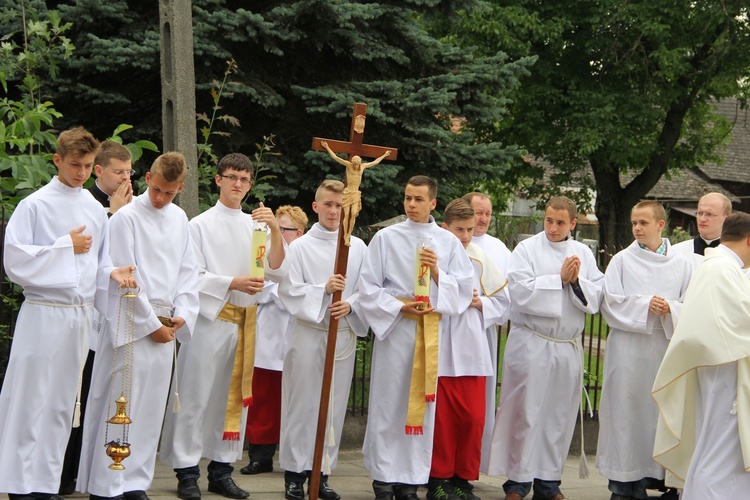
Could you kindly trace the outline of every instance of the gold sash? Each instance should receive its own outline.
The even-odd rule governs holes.
[[[439,338],[438,340],[439,325],[442,315],[434,312],[424,315],[404,314],[404,318],[417,321],[412,371],[410,385],[405,432],[410,435],[422,435],[427,402],[434,402],[436,397],[438,370]],[[413,299],[398,298],[404,303],[412,302]]]
[[[254,366],[257,304],[245,307],[240,307],[227,302],[217,317],[217,319],[238,325],[238,335],[234,362],[230,384],[225,417],[223,440],[239,441],[242,415],[242,408],[252,405],[252,381]]]

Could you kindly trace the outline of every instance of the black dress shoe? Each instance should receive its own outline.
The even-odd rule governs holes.
[[[271,463],[256,461],[251,461],[248,465],[240,469],[241,474],[246,475],[251,475],[274,471],[273,470],[273,464]]]
[[[124,500],[124,496],[122,495],[111,497],[107,497],[99,496],[91,494],[89,497],[90,500]]]
[[[76,486],[76,480],[65,480],[61,482],[58,494],[62,496],[74,494]]]
[[[302,482],[290,481],[285,481],[285,498],[289,500],[304,500],[305,496],[304,489],[304,485]]]
[[[242,490],[230,476],[219,480],[209,480],[208,487],[209,492],[221,494],[224,497],[236,499],[243,499],[250,496],[249,492]]]
[[[327,481],[322,481],[319,486],[318,498],[324,500],[338,500],[342,497],[338,494],[328,485]]]
[[[396,496],[396,500],[420,500],[417,494],[415,493],[409,493],[402,496]]]
[[[177,496],[181,499],[186,500],[200,500],[201,496],[201,492],[198,486],[196,478],[189,477],[183,479],[178,482],[177,492]]]
[[[124,493],[123,496],[125,500],[151,500],[148,496],[145,491],[139,490],[129,491]]]

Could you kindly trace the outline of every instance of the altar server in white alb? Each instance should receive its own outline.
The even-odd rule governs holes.
[[[503,275],[507,277],[507,269],[511,256],[511,252],[501,240],[489,234],[488,230],[492,220],[492,202],[486,194],[478,192],[471,192],[461,197],[470,204],[475,213],[475,226],[471,243],[480,249],[488,256]],[[488,463],[497,406],[497,375],[499,332],[498,325],[493,325],[486,329],[487,339],[493,370],[492,374],[486,377],[486,402],[485,421],[482,438],[482,446],[480,472],[488,473]],[[510,300],[508,286],[501,292]]]
[[[750,266],[750,215],[737,213],[725,218],[719,247],[705,251],[705,260],[695,272],[687,291],[682,315],[658,372],[652,393],[660,412],[654,448],[654,459],[667,469],[667,484],[683,488],[681,500],[746,498],[750,487],[750,428],[747,417],[750,413],[750,339],[747,335],[747,326],[750,322],[750,282],[741,269]]]
[[[690,280],[692,265],[679,253],[672,251],[669,241],[660,236],[665,225],[666,214],[661,204],[654,201],[645,201],[636,205],[631,212],[632,229],[635,240],[630,246],[613,257],[605,272],[605,293],[602,306],[602,315],[611,328],[606,347],[602,396],[600,407],[600,428],[597,453],[597,464],[602,475],[608,478],[612,500],[647,499],[647,489],[664,489],[664,469],[651,459],[658,416],[657,408],[650,396],[656,374],[682,311],[682,302]],[[663,498],[677,498],[677,491],[665,492]]]
[[[507,287],[507,278],[483,251],[471,242],[475,223],[474,212],[470,204],[461,198],[451,201],[445,208],[442,227],[455,235],[465,248],[474,268],[474,295],[470,306],[460,315],[448,316],[447,327],[443,330],[439,346],[438,384],[431,469],[427,496],[428,500],[449,498],[453,494],[464,500],[478,500],[469,481],[474,481],[479,478],[486,400],[486,378],[495,372],[487,346],[487,329],[496,330],[498,324],[506,321],[509,310],[509,300],[504,292]]]
[[[673,251],[683,254],[686,258],[696,266],[702,262],[705,250],[719,245],[723,222],[732,212],[731,201],[724,195],[720,193],[709,193],[700,198],[695,215],[697,225],[698,235],[691,239],[673,245]]]
[[[231,152],[218,162],[214,181],[219,189],[219,200],[212,208],[192,219],[189,224],[197,261],[200,310],[192,340],[181,348],[178,356],[176,374],[178,386],[183,388],[180,400],[182,412],[167,412],[160,448],[160,460],[174,468],[178,480],[177,495],[184,500],[197,500],[202,496],[198,483],[201,457],[208,458],[208,491],[230,498],[246,498],[250,494],[238,486],[231,476],[234,469],[232,463],[241,459],[246,407],[252,404],[255,370],[257,301],[264,289],[264,277],[250,275],[254,232],[262,231],[261,237],[266,239],[266,224],[270,232],[270,240],[266,246],[264,262],[265,277],[279,279],[283,276],[284,246],[279,226],[272,210],[262,204],[248,215],[242,211],[242,204],[252,186],[253,164],[246,155]],[[176,396],[173,391],[170,395],[172,408]]]
[[[316,419],[319,407],[330,318],[339,319],[331,394],[323,461],[323,470],[317,497],[326,500],[336,500],[341,497],[328,485],[328,473],[336,467],[339,447],[355,360],[356,337],[367,335],[367,327],[351,307],[358,299],[357,283],[366,247],[360,238],[351,236],[346,276],[333,274],[342,206],[344,185],[340,181],[326,180],[318,188],[313,206],[319,220],[305,235],[295,240],[289,248],[289,276],[279,287],[279,294],[285,307],[297,319],[284,363],[282,385],[281,441],[279,455],[280,466],[285,470],[285,495],[286,499],[305,499],[304,485],[312,469],[316,432]],[[332,304],[332,296],[337,290],[342,292],[340,301]]]
[[[377,499],[417,500],[417,487],[428,482],[430,473],[433,439],[438,363],[438,340],[450,315],[459,315],[468,308],[473,298],[473,266],[459,240],[448,231],[438,226],[430,214],[437,204],[437,184],[429,177],[418,175],[409,179],[405,189],[404,204],[407,220],[379,231],[371,241],[361,274],[360,299],[355,307],[377,336],[373,346],[368,421],[363,449],[365,466],[370,470]],[[428,266],[430,273],[429,306],[422,309],[423,302],[415,300],[415,286],[421,266]],[[422,265],[417,264],[418,244]]]
[[[248,407],[245,437],[248,443],[250,461],[240,472],[247,475],[259,474],[273,471],[273,458],[280,440],[282,373],[284,361],[296,320],[284,307],[278,293],[278,283],[266,281],[263,292],[258,298],[255,363],[253,375],[253,404]],[[275,210],[282,237],[288,245],[306,232],[308,221],[307,216],[300,207],[285,205]]]
[[[25,298],[16,323],[9,361],[0,396],[0,492],[7,492],[12,500],[57,499],[64,454],[72,426],[79,424],[81,376],[92,328],[97,282],[105,287],[111,276],[114,285],[135,286],[130,266],[114,270],[109,257],[106,230],[107,218],[99,203],[82,186],[90,176],[99,142],[88,132],[79,127],[60,133],[53,161],[59,172],[49,183],[20,202],[7,224],[4,245],[4,266],[9,279],[22,287]]]
[[[577,418],[580,414],[583,365],[581,338],[586,315],[598,312],[602,294],[603,277],[589,248],[573,239],[571,232],[577,224],[577,206],[568,197],[560,196],[550,199],[545,208],[544,231],[522,242],[514,249],[508,268],[509,289],[512,300],[510,315],[511,328],[505,350],[503,368],[503,382],[489,459],[489,474],[509,477],[503,487],[507,500],[519,500],[528,494],[533,485],[535,499],[563,499],[560,487],[563,468],[567,457]],[[581,464],[583,476],[588,473],[582,450]]]
[[[148,190],[132,202],[118,210],[110,219],[111,256],[114,263],[134,262],[137,269],[134,275],[140,288],[134,304],[134,328],[129,325],[127,305],[121,303],[120,291],[110,284],[105,324],[100,334],[89,397],[79,475],[77,486],[81,492],[89,492],[93,500],[101,497],[132,500],[148,500],[147,492],[153,479],[157,448],[169,391],[175,349],[174,338],[182,343],[190,341],[199,307],[198,295],[197,266],[186,213],[171,202],[183,188],[188,168],[182,153],[170,152],[157,157],[146,177]],[[129,427],[130,456],[124,460],[125,471],[108,469],[112,461],[105,453],[105,443],[122,437],[122,425],[106,425],[115,408],[113,402],[122,392],[130,394],[128,409],[132,423]],[[122,363],[126,352],[132,352],[132,370]],[[171,318],[172,327],[164,325],[159,317]],[[118,350],[117,363],[113,366],[113,352],[115,345]]]

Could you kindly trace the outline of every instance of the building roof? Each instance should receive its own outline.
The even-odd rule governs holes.
[[[740,109],[739,102],[735,99],[727,99],[717,103],[717,111],[733,124],[732,136],[721,156],[725,159],[724,164],[720,166],[714,163],[708,163],[697,168],[711,180],[746,183],[750,181],[750,114],[748,109]]]

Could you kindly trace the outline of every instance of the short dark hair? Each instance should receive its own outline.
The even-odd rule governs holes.
[[[253,171],[253,163],[246,155],[239,153],[231,153],[226,155],[218,162],[217,169],[217,174],[221,176],[226,170],[247,171],[252,177]]]
[[[103,167],[107,167],[113,158],[122,161],[130,161],[132,157],[130,152],[124,145],[108,140],[104,140],[101,144],[95,157],[94,164],[99,165]]]
[[[57,142],[56,153],[63,158],[70,154],[84,155],[96,152],[100,145],[99,141],[94,138],[92,134],[82,127],[78,126],[67,130],[61,133],[58,137]]]
[[[447,225],[451,224],[455,221],[471,219],[473,221],[475,217],[475,212],[469,203],[464,198],[457,198],[448,203],[445,209],[443,222]]]
[[[727,242],[740,241],[750,236],[750,214],[742,212],[736,212],[726,217],[723,223],[720,241],[723,242]]]
[[[569,198],[565,196],[557,196],[550,199],[547,203],[545,207],[545,213],[547,208],[551,208],[554,210],[567,210],[570,216],[570,222],[577,218],[577,207],[575,203]]]
[[[437,199],[438,190],[437,183],[431,178],[427,176],[423,175],[417,175],[412,177],[408,180],[407,185],[418,186],[428,186],[428,194],[430,197],[430,199]]]

